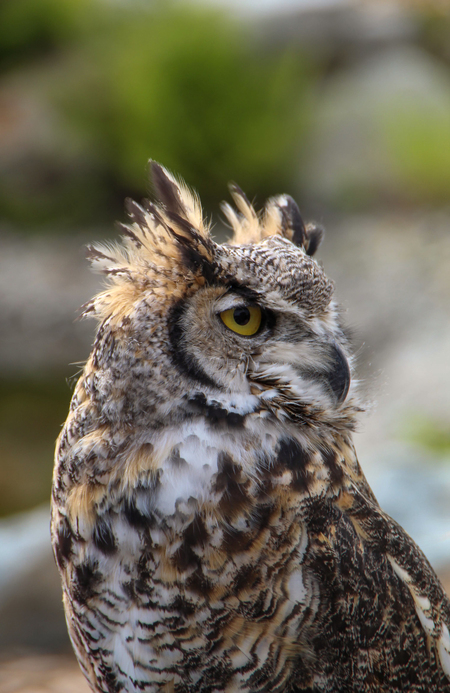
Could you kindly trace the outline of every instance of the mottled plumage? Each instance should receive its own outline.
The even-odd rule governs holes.
[[[304,225],[295,202],[286,195],[269,200],[263,215],[257,215],[239,188],[231,188],[238,211],[223,206],[235,234],[230,244],[219,245],[212,241],[197,198],[156,163],[151,166],[159,203],[127,204],[132,224],[123,227],[122,245],[90,247],[92,265],[107,276],[107,288],[82,309],[100,322],[93,349],[75,389],[68,418],[58,440],[53,491],[52,538],[62,580],[67,623],[76,654],[93,691],[104,693],[155,691],[182,693],[242,692],[341,693],[450,691],[450,604],[426,558],[405,532],[380,508],[360,469],[351,439],[359,404],[351,380],[351,352],[333,297],[333,286],[312,256],[321,239],[321,229]]]

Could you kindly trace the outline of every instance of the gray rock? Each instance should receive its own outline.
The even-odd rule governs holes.
[[[416,181],[413,195],[409,189],[412,181],[405,167],[402,151],[397,151],[400,140],[408,126],[408,137],[418,136],[435,147],[434,131],[438,128],[442,129],[443,147],[450,136],[450,77],[446,66],[418,47],[400,44],[363,56],[361,60],[335,73],[322,88],[315,105],[314,130],[311,135],[304,187],[318,204],[345,205],[350,208],[373,201],[383,206],[399,199],[413,203],[422,198]],[[423,184],[426,189],[430,164],[423,159]],[[443,152],[433,151],[439,164]],[[420,169],[415,172],[416,179],[420,174]],[[415,147],[413,140],[408,146]]]
[[[31,237],[2,233],[0,237],[0,335],[0,374],[11,376],[64,367],[71,362],[79,361],[87,356],[94,332],[93,321],[75,323],[79,307],[100,289],[101,279],[89,271],[89,266],[84,256],[86,239],[79,237],[72,239],[60,238],[53,236]],[[90,240],[95,239],[97,233],[93,230]]]
[[[31,651],[69,652],[71,648],[64,617],[61,594],[61,587],[50,544],[49,519],[49,509],[46,505],[30,512],[0,520],[0,651],[3,655]]]
[[[44,656],[24,656],[0,662],[0,693],[89,693],[89,687],[80,670],[74,657],[67,656]]]

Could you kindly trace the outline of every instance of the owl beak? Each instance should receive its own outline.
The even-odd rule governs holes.
[[[329,367],[326,372],[325,376],[330,388],[335,396],[338,404],[340,404],[345,401],[349,390],[351,379],[350,368],[347,359],[341,349],[333,342],[330,346],[330,356]]]

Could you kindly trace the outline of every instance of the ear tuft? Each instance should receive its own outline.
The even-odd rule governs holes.
[[[306,233],[305,228],[298,205],[292,197],[288,195],[284,195],[278,198],[283,221],[282,227],[283,235],[298,247],[305,247]]]
[[[313,256],[322,242],[324,235],[324,229],[320,226],[313,224],[309,224],[306,228],[306,240],[305,247],[307,255]]]
[[[230,242],[235,245],[260,242],[261,230],[258,216],[254,208],[241,188],[236,183],[230,183],[229,188],[238,211],[237,213],[229,204],[225,203],[222,206],[222,210],[233,229],[233,237]]]
[[[168,211],[183,216],[185,211],[182,204],[179,186],[170,174],[157,162],[151,160],[151,175],[156,194],[167,210]]]
[[[203,220],[203,214],[201,205],[197,194],[188,188],[183,181],[177,179],[166,169],[155,161],[150,161],[151,176],[156,195],[161,203],[160,210],[163,214],[187,221],[197,232],[206,237],[209,237],[209,227]]]

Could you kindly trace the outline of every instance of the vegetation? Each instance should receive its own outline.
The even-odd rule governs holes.
[[[71,393],[63,373],[50,373],[39,377],[23,379],[0,379],[0,444],[2,452],[0,471],[0,516],[28,509],[38,504],[49,500],[53,462],[54,444],[67,414]]]
[[[27,224],[57,223],[74,224],[93,219],[108,221],[120,214],[124,195],[146,195],[146,165],[149,157],[159,160],[201,190],[207,209],[217,205],[226,194],[225,183],[235,178],[251,197],[292,189],[297,159],[307,131],[314,75],[307,59],[296,51],[267,52],[256,42],[249,28],[232,20],[223,13],[169,3],[102,3],[98,0],[16,0],[0,8],[0,64],[5,72],[19,66],[37,86],[37,99],[44,102],[44,115],[54,123],[54,142],[45,142],[36,154],[40,166],[22,168],[5,178],[0,185],[0,215]]]
[[[450,459],[450,423],[443,420],[436,420],[417,415],[413,415],[410,420],[404,423],[403,427],[402,438],[425,451],[429,453],[432,458],[436,460],[442,460],[448,463]]]

